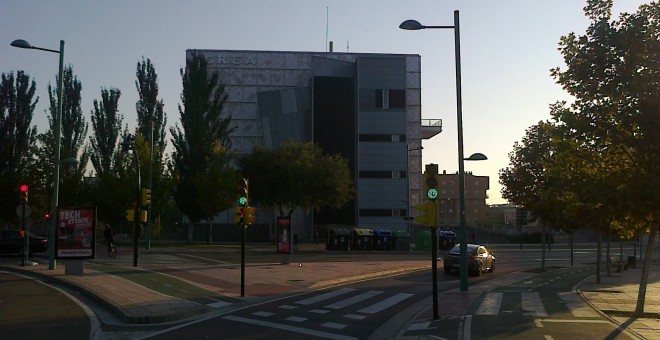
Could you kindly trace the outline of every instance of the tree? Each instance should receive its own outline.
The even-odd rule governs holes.
[[[154,67],[150,60],[143,58],[137,65],[136,75],[137,79],[135,83],[139,95],[139,99],[136,104],[136,110],[138,118],[138,138],[136,142],[140,155],[141,167],[145,181],[145,187],[149,186],[152,191],[152,216],[158,216],[164,203],[169,196],[170,188],[169,181],[163,177],[165,166],[164,154],[166,145],[165,134],[166,118],[163,101],[158,99],[158,78]]]
[[[34,109],[38,101],[38,97],[34,97],[36,89],[36,82],[30,79],[29,75],[19,69],[15,77],[13,71],[8,74],[2,73],[0,84],[0,189],[4,194],[0,196],[0,220],[9,221],[15,216],[14,209],[19,200],[18,185],[23,181],[27,180],[26,172],[33,157],[30,147],[35,143],[37,134],[36,126],[30,126],[33,116]]]
[[[89,155],[85,147],[88,130],[88,125],[82,113],[81,102],[82,85],[73,72],[73,67],[69,65],[63,69],[63,91],[61,121],[60,160],[65,162],[61,164],[60,173],[60,188],[59,205],[64,206],[80,206],[88,203],[91,198],[88,194],[89,190],[85,189],[83,180],[89,159]],[[49,100],[49,112],[47,116],[50,128],[47,132],[39,135],[38,155],[40,155],[37,167],[45,180],[45,187],[46,191],[52,190],[52,179],[51,172],[53,161],[55,121],[57,113],[58,90],[49,84],[48,88]],[[59,75],[56,75],[56,83],[59,84]],[[66,162],[71,159],[75,159],[76,163]]]
[[[278,148],[271,150],[258,147],[250,154],[238,159],[242,174],[250,180],[250,200],[256,200],[260,205],[278,207],[281,216],[290,216],[296,208],[300,208],[304,211],[318,210],[325,207],[340,208],[350,200],[353,194],[353,187],[347,160],[338,155],[325,155],[319,146],[311,142],[305,143],[287,142]]]
[[[93,133],[90,139],[89,150],[90,158],[96,174],[96,202],[101,219],[116,224],[123,220],[127,205],[133,196],[131,188],[135,188],[131,180],[127,180],[129,176],[128,157],[118,149],[118,142],[123,118],[118,109],[118,104],[121,93],[120,89],[101,89],[101,101],[94,100],[94,108],[91,113]],[[123,135],[127,135],[128,131],[124,130]]]
[[[174,197],[177,206],[189,220],[187,241],[192,241],[193,231],[193,223],[209,218],[232,206],[223,197],[233,197],[237,181],[228,184],[223,178],[232,176],[233,169],[227,166],[234,159],[234,153],[230,152],[231,148],[229,136],[232,131],[230,115],[223,115],[222,109],[227,97],[217,71],[209,75],[207,59],[202,55],[193,54],[187,61],[185,70],[180,70],[183,86],[179,108],[181,126],[170,127],[174,149],[171,165],[175,182]]]
[[[625,197],[627,202],[627,217],[634,221],[644,221],[650,233],[645,259],[651,259],[654,241],[660,224],[660,179],[657,175],[660,171],[660,136],[657,132],[660,120],[660,5],[657,1],[642,5],[635,14],[622,13],[618,20],[611,20],[612,0],[588,0],[584,13],[592,21],[585,34],[580,37],[573,33],[561,38],[560,49],[566,64],[566,69],[554,68],[552,74],[559,84],[575,98],[575,102],[555,117],[566,125],[583,144],[597,151],[612,150],[624,156],[616,162],[622,175],[617,185],[618,196]],[[644,261],[636,310],[637,315],[643,313],[650,261]],[[638,224],[632,223],[633,228]]]

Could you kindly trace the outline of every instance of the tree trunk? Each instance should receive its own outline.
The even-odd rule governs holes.
[[[639,288],[636,308],[634,313],[638,316],[641,316],[644,312],[644,308],[646,292],[646,289],[648,281],[648,277],[652,260],[652,255],[655,239],[658,232],[659,223],[653,223],[651,226],[651,230],[649,234],[649,237],[646,250],[645,259],[643,264],[641,278]]]
[[[207,232],[208,233],[207,240],[207,245],[211,245],[212,243],[212,237],[213,223],[213,219],[211,218],[212,219],[208,219]]]
[[[607,271],[607,275],[608,277],[612,275],[610,263],[611,254],[610,250],[610,246],[611,234],[612,233],[608,232],[607,237],[606,259],[607,267],[606,265]]]
[[[541,234],[542,242],[542,266],[541,271],[544,272],[545,270],[545,266],[546,254],[545,250],[546,242],[546,228],[545,223],[542,223],[542,236]]]
[[[596,283],[599,284],[601,283],[601,273],[602,251],[602,234],[600,228],[601,227],[598,227],[597,236],[597,253],[596,274]]]
[[[189,220],[188,224],[187,237],[187,242],[190,243],[192,242],[193,238],[194,224],[193,222]]]

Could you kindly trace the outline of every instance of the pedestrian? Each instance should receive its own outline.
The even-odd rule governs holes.
[[[107,223],[104,232],[104,236],[106,240],[108,249],[108,256],[112,256],[115,245],[114,235],[111,226]]]

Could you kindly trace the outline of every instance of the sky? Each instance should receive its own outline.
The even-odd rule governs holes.
[[[119,88],[122,93],[118,108],[129,128],[137,126],[135,107],[138,96],[135,84],[137,63],[144,57],[150,59],[155,67],[169,125],[178,123],[181,88],[180,70],[185,64],[185,50],[190,49],[266,50],[326,52],[326,41],[334,42],[334,52],[420,54],[422,64],[422,119],[443,119],[443,133],[423,142],[423,164],[436,163],[441,170],[454,174],[458,169],[454,35],[452,30],[432,29],[408,32],[397,27],[405,20],[414,19],[428,26],[452,26],[454,9],[460,11],[460,30],[464,147],[465,157],[477,152],[485,154],[489,160],[465,163],[465,170],[477,175],[490,177],[489,204],[507,203],[502,199],[498,173],[509,164],[508,156],[515,142],[521,140],[527,128],[549,117],[549,105],[558,100],[571,100],[550,75],[550,68],[565,67],[557,45],[561,37],[570,33],[583,34],[589,23],[583,12],[586,0],[502,0],[498,1],[458,0],[409,0],[405,1],[373,0],[233,0],[139,0],[52,0],[1,0],[0,5],[0,73],[24,70],[36,81],[39,100],[33,120],[40,133],[47,130],[48,82],[54,86],[59,60],[57,53],[11,47],[12,40],[23,39],[38,47],[59,50],[59,40],[65,40],[64,63],[71,66],[82,85],[82,110],[92,134],[90,115],[94,100],[100,100],[102,88]],[[614,0],[614,17],[623,12],[635,12],[643,0]]]

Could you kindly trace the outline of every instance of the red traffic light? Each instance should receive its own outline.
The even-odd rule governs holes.
[[[29,188],[27,184],[21,184],[19,188],[21,192],[25,193],[26,191],[27,193]]]
[[[51,214],[48,213],[44,214],[44,218],[45,220],[49,220],[50,219],[50,215]]]

